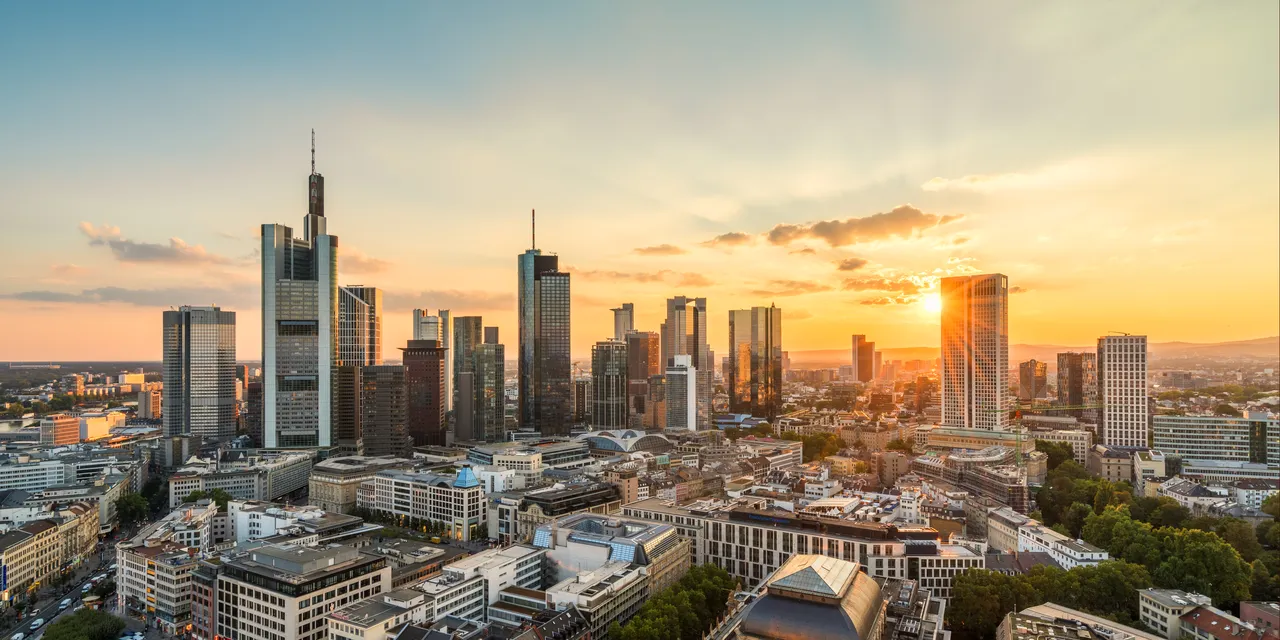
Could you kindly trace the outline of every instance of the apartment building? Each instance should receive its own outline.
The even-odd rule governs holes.
[[[1163,589],[1150,588],[1139,590],[1140,620],[1146,627],[1154,631],[1167,640],[1178,640],[1182,639],[1181,617],[1198,607],[1212,605],[1211,600],[1206,596],[1173,589]]]
[[[0,592],[0,600],[9,601],[16,596],[25,594],[46,582],[61,568],[63,559],[63,548],[57,523],[51,520],[36,520],[0,536],[0,571],[4,577],[4,587]]]
[[[133,617],[147,617],[168,634],[176,634],[185,629],[192,619],[192,574],[199,560],[197,550],[169,540],[136,538],[117,544],[117,563],[116,584],[117,610]]]
[[[484,490],[470,466],[464,466],[453,476],[392,470],[379,471],[370,479],[361,484],[356,506],[405,521],[444,523],[447,535],[453,539],[468,541],[485,536],[487,512]]]
[[[1041,525],[1032,519],[1018,528],[1018,552],[1039,552],[1048,553],[1058,565],[1065,569],[1071,569],[1082,566],[1092,566],[1109,559],[1109,555],[1106,551],[1077,539],[1075,540]]]

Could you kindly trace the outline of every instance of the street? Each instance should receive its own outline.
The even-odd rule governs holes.
[[[7,625],[9,627],[0,638],[7,639],[20,632],[24,634],[28,640],[37,640],[42,637],[45,630],[61,615],[69,614],[80,604],[82,595],[81,587],[95,575],[105,572],[114,561],[115,553],[113,543],[105,540],[103,550],[93,555],[74,570],[74,579],[61,589],[45,588],[39,591],[39,609],[23,611],[22,619]],[[103,610],[114,613],[115,600],[114,596],[104,599]],[[38,618],[44,618],[45,624],[33,633],[28,626]],[[69,598],[73,601],[64,611],[58,611],[61,601]],[[111,573],[108,578],[113,580],[115,574]]]

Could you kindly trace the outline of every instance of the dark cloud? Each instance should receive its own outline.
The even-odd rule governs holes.
[[[816,253],[816,249],[806,247],[801,249],[794,250],[789,252],[790,254],[801,255],[811,255]]]
[[[168,244],[138,242],[124,238],[119,227],[105,224],[97,227],[88,222],[80,222],[79,229],[89,240],[91,246],[108,246],[114,257],[121,262],[138,263],[199,264],[228,264],[233,261],[225,257],[208,252],[202,245],[191,245],[179,238],[170,238]]]
[[[848,258],[837,263],[837,269],[840,271],[855,271],[865,267],[868,263],[867,259],[857,258]]]
[[[753,235],[743,232],[730,232],[719,235],[708,241],[702,243],[702,245],[710,247],[730,247],[743,245],[753,242]]]
[[[814,238],[822,240],[832,247],[837,247],[892,238],[912,238],[925,230],[961,219],[961,215],[941,215],[926,213],[910,205],[901,205],[888,212],[877,213],[866,217],[830,220],[807,224],[778,224],[766,234],[769,242],[776,245],[785,245],[804,238]]]
[[[752,295],[767,297],[784,297],[823,292],[832,290],[831,286],[809,281],[779,280],[769,281],[769,289],[752,290]]]
[[[517,303],[513,294],[481,291],[431,290],[412,292],[387,290],[383,295],[384,307],[390,311],[405,311],[417,308],[439,308],[450,309],[456,315],[464,315],[473,311],[505,310],[514,309]]]
[[[912,295],[919,294],[923,286],[911,277],[901,277],[896,279],[880,278],[850,278],[843,281],[842,289],[849,291],[881,291]]]
[[[635,248],[634,253],[642,255],[661,256],[678,255],[686,253],[685,249],[669,244],[663,244],[654,246]]]
[[[393,264],[388,261],[376,258],[369,257],[358,251],[339,252],[339,272],[344,272],[364,274],[374,274],[383,272],[389,269]]]
[[[962,235],[958,235],[950,239],[950,244],[953,246],[959,246],[968,243],[971,239],[970,237]]]
[[[1021,286],[1013,286],[1008,289],[1008,294],[1018,294],[1028,292],[1031,290]]]
[[[77,293],[42,290],[0,294],[0,298],[33,302],[74,303],[117,303],[148,307],[175,307],[183,305],[222,305],[225,310],[234,311],[252,300],[251,291],[236,289],[222,289],[210,287],[181,287],[150,289],[132,289],[110,286],[83,290]]]

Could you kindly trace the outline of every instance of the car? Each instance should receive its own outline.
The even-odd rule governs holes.
[[[64,610],[72,605],[73,600],[70,598],[62,600],[59,606],[59,611]]]
[[[29,629],[33,632],[39,629],[44,624],[45,620],[42,618],[38,618],[32,622]]]
[[[21,632],[19,632],[12,635],[11,640],[24,640],[25,636],[25,634]]]
[[[94,585],[90,582],[84,584],[81,589],[82,593],[86,593],[90,591],[93,587]]]

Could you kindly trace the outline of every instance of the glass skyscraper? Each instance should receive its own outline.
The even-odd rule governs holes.
[[[383,364],[381,333],[382,293],[377,288],[356,285],[339,287],[339,362],[343,365],[368,366]]]
[[[1001,273],[941,278],[941,352],[942,424],[947,427],[1003,431],[1008,425],[1010,405],[1008,391],[1008,278]]]
[[[707,298],[690,298],[679,296],[667,300],[667,311],[666,320],[662,327],[662,349],[666,367],[672,366],[676,355],[690,355],[690,365],[695,371],[696,379],[695,408],[697,429],[709,429],[711,425],[711,415],[713,364],[707,336]]]
[[[596,342],[592,350],[592,425],[601,428],[614,428],[627,427],[628,348],[626,342],[615,340]]]
[[[178,310],[164,311],[163,316],[163,425],[165,436],[187,435],[216,440],[231,439],[235,434],[236,425],[235,364],[235,313],[215,307],[182,306]]]
[[[540,254],[540,250],[530,249],[518,257],[518,310],[519,333],[518,366],[519,416],[521,427],[534,429],[545,435],[569,435],[571,426],[570,289],[570,274],[558,271],[558,256]]]
[[[729,311],[729,370],[725,372],[731,411],[771,419],[775,418],[780,411],[782,392],[782,326],[781,309],[772,306]]]

